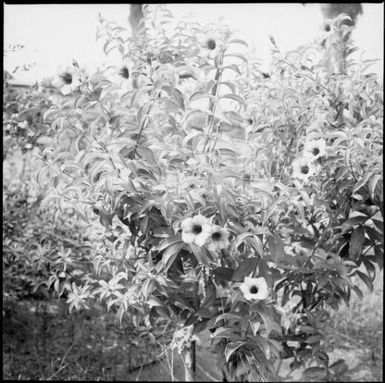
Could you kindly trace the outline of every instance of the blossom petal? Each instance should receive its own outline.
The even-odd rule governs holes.
[[[200,234],[195,236],[194,243],[198,246],[200,247],[204,245],[208,239],[210,235],[210,233],[206,231],[202,231]]]
[[[208,224],[208,219],[200,214],[196,215],[192,218],[194,224],[197,225],[201,225],[203,228],[203,226]]]
[[[184,232],[182,232],[182,241],[189,244],[194,242],[196,236],[192,233]]]
[[[194,224],[193,222],[193,218],[189,217],[182,221],[181,225],[181,229],[185,232],[190,232],[192,229]]]
[[[246,293],[243,293],[245,299],[250,301],[255,299],[255,295],[250,293],[250,292]]]
[[[248,294],[250,294],[249,286],[248,286],[244,283],[242,283],[239,287],[244,296]]]
[[[244,283],[247,287],[248,288],[254,284],[256,279],[254,278],[249,277],[245,276],[244,279]]]

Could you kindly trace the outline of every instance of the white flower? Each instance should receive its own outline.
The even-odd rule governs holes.
[[[182,235],[182,239],[184,242],[189,244],[192,243],[200,247],[204,245],[210,236],[211,232],[211,226],[208,219],[199,214],[195,216],[187,218],[181,223]]]
[[[294,159],[294,160],[292,164],[293,170],[293,177],[303,180],[307,180],[308,178],[316,173],[316,166],[305,156],[301,156]]]
[[[203,56],[215,57],[221,49],[223,49],[224,44],[223,40],[218,32],[210,31],[209,32],[205,34],[200,38],[199,37],[198,41],[201,47],[201,52]]]
[[[172,87],[174,87],[177,85],[179,78],[178,74],[174,66],[170,64],[163,64],[158,67],[155,71],[153,76],[153,80],[157,82],[159,81]]]
[[[74,66],[71,66],[64,69],[60,69],[58,74],[52,82],[52,86],[59,88],[63,95],[67,95],[72,93],[79,88],[80,84],[81,86],[80,72],[78,68]]]
[[[112,66],[108,68],[107,78],[113,83],[119,85],[120,89],[125,93],[133,89],[133,65],[129,60],[125,60],[116,66]]]
[[[211,228],[211,234],[210,234],[208,246],[209,250],[214,251],[220,250],[225,248],[229,246],[229,232],[225,229],[217,225],[213,225]]]
[[[321,138],[321,139],[309,141],[305,142],[304,149],[304,156],[313,161],[321,157],[326,155],[326,144],[325,140]]]
[[[269,293],[268,287],[265,278],[261,277],[255,278],[245,277],[244,282],[240,285],[240,289],[247,300],[263,300],[267,298]]]

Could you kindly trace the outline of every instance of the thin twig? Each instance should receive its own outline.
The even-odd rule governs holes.
[[[161,89],[154,91],[154,92],[145,114],[142,119],[137,139],[133,149],[130,155],[130,158],[133,159],[139,144],[139,141],[144,130],[147,124],[149,114],[152,106],[156,98],[157,98],[161,91]]]
[[[68,349],[65,354],[61,362],[58,370],[48,378],[46,379],[48,380],[52,380],[52,378],[56,375],[65,367],[64,364],[65,361],[69,353],[75,344],[75,342],[73,342]]]
[[[139,378],[141,374],[142,370],[144,366],[143,364],[140,368],[139,372],[135,380],[135,381],[139,381]]]
[[[208,144],[213,122],[216,109],[217,101],[215,98],[215,103],[211,97],[210,98],[209,110],[213,113],[209,115],[207,120],[208,124],[208,128],[207,135],[203,150],[203,153],[205,153],[207,145]],[[217,68],[214,80],[215,84],[212,89],[211,93],[213,97],[217,97],[219,92],[221,77],[222,77],[223,69],[222,64],[223,66],[223,56],[225,52],[225,50],[224,49],[221,53],[221,60],[219,68],[218,66]]]

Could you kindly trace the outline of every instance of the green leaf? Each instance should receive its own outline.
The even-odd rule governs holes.
[[[247,47],[248,47],[248,44],[244,41],[240,39],[232,39],[226,42],[229,44],[241,44]]]
[[[223,85],[227,86],[230,90],[231,92],[235,94],[236,92],[236,88],[234,84],[232,82],[228,81],[227,81],[220,82],[220,85],[223,86]],[[235,113],[230,111],[229,113]]]
[[[381,271],[383,267],[383,246],[375,246],[374,249],[375,255],[375,259]]]
[[[194,313],[190,315],[186,320],[184,324],[184,326],[187,326],[185,327],[192,325],[190,324],[195,324],[199,319],[199,317],[195,314]],[[194,329],[195,331],[195,327],[194,325]]]
[[[353,286],[352,288],[355,292],[359,298],[359,299],[363,299],[363,294],[361,290],[360,290],[358,286]]]
[[[233,64],[230,65],[222,67],[224,68],[222,69],[230,69],[234,71],[235,72],[240,75],[242,74],[240,70],[237,65]]]
[[[268,239],[268,244],[271,256],[275,264],[278,265],[280,261],[284,258],[284,247],[282,241],[279,237],[275,236],[270,236]]]
[[[226,282],[230,281],[233,275],[234,271],[233,269],[224,267],[218,267],[213,271],[214,275],[218,278],[219,281],[222,281]]]
[[[324,381],[327,375],[327,370],[323,367],[308,367],[303,373],[303,378],[305,379],[304,381],[308,380],[309,381]]]
[[[252,330],[254,336],[256,335],[260,327],[261,323],[256,321],[249,321],[250,326]]]
[[[247,343],[243,341],[238,341],[227,344],[225,351],[225,357],[226,363],[229,362],[230,359],[234,352]]]
[[[247,108],[247,104],[242,97],[239,96],[234,94],[228,94],[220,96],[220,99],[230,99],[236,101],[242,105],[245,109]]]
[[[274,320],[273,311],[273,310],[265,305],[260,305],[258,312],[258,314],[262,319],[264,323],[266,329],[266,333],[264,336],[268,337],[271,332],[274,331],[278,333],[281,333],[281,326]]]
[[[231,281],[243,282],[245,276],[247,276],[251,274],[256,269],[258,262],[258,258],[254,257],[247,259],[240,263],[238,267],[235,271],[232,277]]]
[[[224,338],[229,339],[235,340],[239,339],[239,337],[238,335],[234,333],[233,329],[221,327],[222,328],[219,328],[211,335],[212,339]]]
[[[343,359],[339,359],[331,365],[330,364],[329,369],[332,369],[337,377],[342,375],[343,374],[348,370],[348,366],[344,360]]]
[[[369,190],[372,198],[374,199],[376,196],[376,188],[379,181],[383,178],[382,175],[378,174],[374,174],[371,178],[369,182]]]
[[[162,262],[161,262],[163,271],[167,271],[169,269],[175,260],[179,253],[185,245],[184,241],[180,241],[178,242],[173,244],[167,248],[163,254],[162,258]]]
[[[242,318],[243,317],[238,314],[228,313],[224,313],[220,315],[215,319],[215,324],[221,320],[226,320],[232,322],[236,322],[241,320]]]
[[[365,231],[363,227],[357,227],[359,228],[355,229],[352,235],[350,242],[349,254],[353,259],[357,259],[361,254],[362,250],[362,248],[365,238]]]
[[[376,271],[375,267],[370,260],[369,260],[365,257],[364,256],[363,262],[365,266],[368,273],[368,274],[373,281],[376,275]]]
[[[362,272],[357,270],[355,273],[366,285],[371,292],[373,292],[373,283],[371,279],[365,274]]]
[[[349,219],[344,224],[352,227],[358,224],[361,224],[367,221],[368,220],[368,216],[364,215],[359,215],[361,216],[356,216]]]
[[[195,257],[199,263],[205,265],[205,266],[209,266],[209,261],[207,257],[205,248],[202,248],[197,246],[193,244],[190,244],[189,246]]]
[[[189,102],[192,102],[203,98],[207,98],[211,99],[213,96],[213,95],[206,92],[199,91],[192,94],[189,99]]]
[[[373,217],[372,216],[372,220],[377,230],[382,234],[382,238],[381,238],[380,242],[383,242],[383,238],[384,228],[383,221],[375,218]]]
[[[158,249],[158,251],[162,251],[166,249],[168,247],[175,243],[177,243],[181,242],[180,236],[174,235],[162,240],[162,241]]]

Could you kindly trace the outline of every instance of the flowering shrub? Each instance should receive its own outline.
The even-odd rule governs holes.
[[[39,209],[40,196],[35,196],[31,191],[30,185],[19,183],[10,188],[4,188],[5,197],[3,203],[3,297],[5,303],[12,303],[17,300],[32,297],[43,299],[54,295],[65,296],[71,288],[71,281],[81,279],[83,272],[79,272],[79,267],[86,268],[86,263],[80,263],[84,254],[88,252],[88,248],[84,246],[81,231],[67,216],[63,215],[55,222],[50,211],[43,211]],[[72,258],[75,252],[78,260]]]
[[[331,366],[322,345],[322,328],[328,308],[337,309],[341,300],[348,302],[352,290],[363,295],[351,278],[355,274],[371,287],[377,264],[382,268],[383,251],[382,142],[382,89],[374,74],[365,74],[366,61],[361,65],[347,60],[352,50],[348,27],[335,20],[328,35],[283,57],[272,37],[274,61],[270,73],[262,73],[247,51],[247,44],[224,26],[202,26],[185,20],[175,23],[167,8],[146,6],[142,34],[135,39],[128,37],[124,28],[101,18],[98,38],[104,40],[104,53],[117,52],[121,58],[121,65],[109,67],[90,76],[73,94],[66,88],[66,98],[46,112],[44,118],[56,132],[35,162],[38,182],[50,191],[41,204],[56,207],[58,217],[66,212],[84,222],[88,245],[92,249],[86,259],[75,265],[82,278],[67,285],[70,309],[87,308],[87,301],[98,299],[121,320],[128,313],[138,325],[155,328],[159,320],[166,319],[182,326],[171,345],[184,351],[183,341],[190,347],[192,336],[206,329],[210,330],[212,343],[219,347],[231,378],[256,380],[277,373],[273,363],[280,358],[293,358],[292,367],[306,366],[306,377],[338,377],[346,366],[340,360]],[[341,54],[345,65],[335,62],[336,52]]]
[[[34,149],[38,144],[38,140],[41,135],[46,135],[46,129],[43,120],[43,114],[52,104],[48,96],[43,94],[36,85],[28,89],[22,90],[18,90],[10,85],[5,75],[3,77],[3,128],[3,161],[8,153],[13,153],[20,148],[23,154]]]

